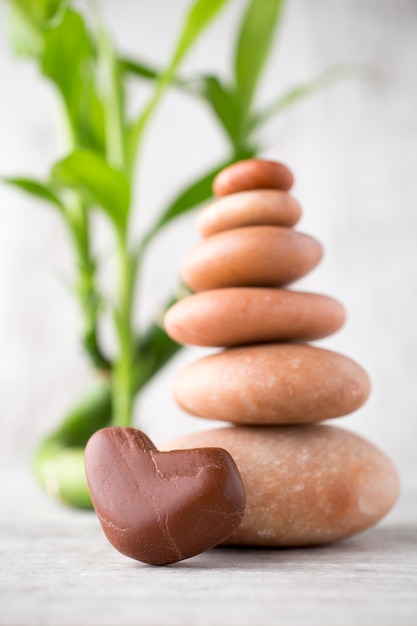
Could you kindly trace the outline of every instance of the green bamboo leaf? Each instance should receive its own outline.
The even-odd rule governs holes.
[[[65,447],[59,442],[47,439],[37,450],[33,463],[34,474],[41,488],[51,497],[67,505],[83,509],[93,509],[86,480],[83,461],[84,455],[84,447]]]
[[[132,75],[148,81],[159,81],[163,75],[163,71],[152,66],[144,62],[125,57],[124,57],[119,60],[120,71],[126,75]],[[177,76],[171,77],[171,83],[176,87],[188,93],[197,96],[202,96],[201,89],[196,88],[196,83],[200,83],[199,79],[194,79],[188,80]]]
[[[168,67],[161,77],[161,82],[166,85],[171,82],[179,65],[199,37],[229,0],[195,0],[188,13]]]
[[[120,68],[123,73],[127,74],[131,74],[147,80],[158,80],[162,73],[161,71],[156,69],[148,64],[141,61],[132,59],[127,57],[123,57],[119,59]]]
[[[83,146],[97,150],[105,154],[106,148],[106,141],[105,118],[103,107],[103,103],[98,93],[98,89],[95,83],[94,76],[91,76],[86,82],[83,90],[80,95],[79,107],[76,113],[78,119],[76,131],[78,136],[77,141],[78,145]]]
[[[60,425],[47,437],[51,441],[56,441],[67,447],[80,447],[85,445],[92,434],[97,430],[109,424],[111,416],[111,384],[104,381],[99,381],[89,390],[87,395],[72,408]]]
[[[34,19],[42,26],[50,26],[57,23],[63,16],[66,7],[68,3],[68,0],[17,0],[19,4],[29,6]]]
[[[61,184],[74,188],[92,198],[95,204],[107,214],[119,231],[123,231],[126,227],[130,203],[130,188],[128,180],[125,174],[119,170],[109,165],[101,154],[93,151],[80,149],[73,152],[67,157],[55,164],[53,168],[53,176]]]
[[[167,74],[172,75],[175,71],[182,60],[199,36],[229,0],[196,0],[189,11],[168,70]]]
[[[317,93],[339,81],[357,75],[363,72],[363,68],[348,64],[331,67],[312,79],[294,87],[280,96],[262,111],[253,116],[251,126],[251,130],[255,130],[274,116],[301,101]]]
[[[220,123],[226,132],[234,146],[237,147],[240,142],[240,126],[239,113],[240,105],[236,96],[236,92],[222,83],[216,76],[206,76],[202,78],[203,86],[201,93],[213,110]]]
[[[82,18],[79,14],[71,10],[67,10],[61,22],[57,27],[49,29],[44,32],[45,44],[45,50],[41,60],[42,72],[56,84],[69,108],[73,110],[79,101],[83,85],[83,76],[91,70],[91,64],[93,53],[93,46]]]
[[[239,144],[240,126],[239,121],[240,105],[235,91],[230,87],[223,84],[219,78],[213,75],[199,76],[189,80],[176,76],[171,79],[171,84],[191,95],[199,97],[206,101],[213,111],[235,147]],[[161,79],[162,71],[142,62],[125,57],[119,60],[121,71],[127,74],[132,74],[146,80],[157,81]]]
[[[7,177],[2,179],[6,183],[16,187],[36,198],[47,202],[60,210],[63,210],[63,206],[61,201],[57,195],[49,188],[47,184],[41,182],[33,179],[21,177]]]
[[[149,119],[156,107],[166,89],[173,80],[180,64],[193,45],[204,30],[210,23],[221,9],[226,5],[229,0],[195,0],[188,13],[182,30],[173,53],[171,60],[167,68],[162,74],[157,82],[153,95],[143,111],[132,127],[129,139],[130,148],[129,153],[129,160],[132,168],[137,147],[145,127]]]
[[[69,119],[69,132],[74,143],[105,152],[105,136],[103,108],[97,93],[96,80],[96,46],[92,40],[81,15],[74,11],[66,8],[66,2],[62,0],[9,0],[9,30],[15,52],[21,56],[29,56],[36,59],[44,76],[53,82],[62,97]]]
[[[284,0],[250,0],[248,8],[245,14],[239,31],[235,54],[235,78],[242,109],[242,117],[246,116],[252,102],[256,87],[269,53],[276,27],[281,17]]]
[[[242,159],[252,158],[256,152],[256,150],[246,146],[245,150],[238,151],[231,158],[212,169],[182,191],[168,206],[162,214],[157,222],[151,230],[145,237],[141,247],[144,248],[151,239],[168,223],[187,212],[196,208],[204,202],[208,200],[213,196],[212,187],[213,181],[216,175],[223,169],[233,163]]]
[[[56,24],[62,19],[66,3],[64,0],[7,0],[8,8],[7,16],[8,24],[8,31],[14,51],[17,55],[40,58],[44,49],[44,42],[43,33],[44,29]]]
[[[170,359],[181,350],[182,346],[171,339],[166,333],[161,325],[156,322],[151,324],[138,343],[136,350],[136,359],[134,374],[134,389],[141,390],[154,375],[168,363]],[[175,302],[175,299],[171,299],[165,310]]]
[[[18,11],[22,15],[26,16],[29,21],[40,28],[48,27],[57,22],[62,17],[67,4],[67,0],[8,0],[9,5]]]
[[[102,99],[106,134],[106,156],[111,166],[124,168],[126,154],[125,149],[126,128],[124,111],[125,107],[124,96],[124,91],[122,87],[121,70],[119,61],[116,57],[112,41],[106,29],[102,25],[98,39],[98,59],[101,79],[100,84],[100,94]]]
[[[13,2],[9,2],[8,13],[7,11],[8,33],[12,47],[15,54],[22,57],[39,58],[43,52],[44,44],[42,33],[38,27],[26,14],[22,12],[19,6]]]
[[[96,89],[96,46],[92,40],[81,15],[74,11],[66,8],[66,1],[59,0],[9,0],[9,27],[15,51],[22,56],[29,56],[36,59],[44,76],[52,81],[60,93],[66,108],[69,120],[69,132],[74,143],[99,150],[104,152],[105,144],[104,117],[101,103]]]
[[[70,130],[73,136],[73,143],[103,151],[105,146],[104,117],[102,107],[95,83],[96,79],[96,46],[92,40],[81,15],[73,10],[67,9],[64,14],[62,19],[56,26],[45,29],[43,33],[44,43],[44,49],[40,60],[42,73],[54,83],[62,96],[71,124]]]
[[[229,160],[214,168],[205,174],[185,189],[171,202],[158,221],[156,226],[153,231],[157,231],[169,222],[188,211],[196,207],[205,201],[211,198],[213,194],[212,189],[212,184],[215,177],[223,168],[230,164]]]

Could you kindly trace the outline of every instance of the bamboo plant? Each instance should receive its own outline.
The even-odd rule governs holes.
[[[87,19],[89,6],[76,9],[67,0],[8,0],[10,32],[15,52],[37,64],[40,74],[54,85],[66,128],[66,156],[51,165],[47,179],[39,180],[29,177],[9,177],[2,180],[42,201],[59,213],[73,246],[75,291],[82,321],[81,341],[98,380],[85,398],[81,399],[52,434],[40,444],[35,454],[34,469],[39,482],[48,493],[73,506],[89,508],[91,504],[83,470],[83,450],[88,439],[97,429],[111,424],[125,426],[133,424],[133,402],[146,384],[181,348],[166,335],[157,321],[140,334],[133,321],[133,308],[141,265],[150,244],[167,224],[211,198],[213,177],[224,167],[231,163],[260,154],[259,132],[272,117],[344,74],[344,68],[334,68],[305,84],[279,95],[267,106],[259,110],[256,97],[259,81],[282,17],[283,0],[247,0],[237,29],[231,79],[228,83],[221,76],[203,75],[186,78],[180,73],[181,64],[196,43],[231,0],[195,0],[190,3],[170,59],[162,70],[118,53],[108,30],[96,11]],[[207,171],[191,183],[160,212],[149,231],[138,241],[133,238],[130,225],[133,208],[132,200],[137,170],[136,161],[153,114],[168,89],[179,89],[198,106],[208,106],[227,138],[229,149],[221,163],[208,165]],[[118,345],[115,355],[106,353],[99,331],[101,318],[106,314],[97,279],[99,261],[93,254],[94,231],[91,216],[95,209],[105,214],[113,234],[114,250],[118,264],[117,282],[114,286],[112,314]],[[131,119],[126,112],[126,82],[132,78],[152,84],[152,94],[143,108]]]

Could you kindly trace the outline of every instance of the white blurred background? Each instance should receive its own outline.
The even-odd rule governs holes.
[[[260,88],[260,101],[268,102],[272,97],[338,63],[357,63],[367,72],[342,81],[279,116],[265,131],[263,156],[288,163],[297,178],[293,192],[305,210],[298,228],[320,239],[326,254],[319,268],[295,286],[335,296],[345,304],[349,316],[343,330],[320,344],[353,357],[370,372],[374,388],[368,403],[353,415],[333,422],[362,434],[384,450],[397,464],[405,486],[416,485],[417,404],[417,1],[411,0],[288,0],[282,26]],[[90,367],[79,346],[80,318],[70,290],[72,258],[65,232],[55,212],[0,184],[0,462],[28,463],[36,442],[52,429],[90,383]],[[225,144],[217,125],[205,107],[173,91],[161,105],[147,138],[140,165],[136,230],[143,228],[183,186],[225,156]],[[62,154],[59,139],[59,121],[52,87],[38,76],[32,64],[12,57],[6,34],[4,2],[0,6],[0,174],[45,175],[52,160]],[[99,1],[120,50],[161,66],[166,63],[189,0]],[[167,229],[151,249],[144,270],[138,323],[151,317],[175,285],[181,262],[187,252],[198,240],[192,215]],[[210,427],[208,422],[187,416],[175,406],[171,396],[172,379],[179,367],[205,351],[186,349],[147,388],[137,405],[137,424],[158,442],[193,429]],[[233,38],[245,1],[233,0],[184,63],[183,75],[211,71],[226,75],[230,72]],[[104,257],[110,248],[103,224],[98,223],[99,252]]]

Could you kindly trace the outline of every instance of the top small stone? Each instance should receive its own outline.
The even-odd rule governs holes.
[[[288,191],[293,185],[293,176],[290,170],[284,165],[280,163],[272,161],[257,159],[247,159],[231,165],[220,172],[215,179],[213,183],[213,191],[215,195],[221,197],[238,192],[257,189],[276,189],[284,191]]]

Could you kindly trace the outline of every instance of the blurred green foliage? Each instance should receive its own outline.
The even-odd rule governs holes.
[[[231,80],[227,83],[222,76],[202,75],[189,79],[179,74],[182,62],[196,43],[231,0],[195,0],[191,2],[172,54],[164,69],[152,67],[140,60],[120,56],[106,27],[96,12],[92,26],[82,7],[78,10],[66,0],[8,0],[10,35],[16,53],[35,62],[40,72],[56,89],[66,124],[67,152],[66,157],[51,165],[49,177],[44,181],[21,176],[2,179],[58,210],[74,247],[75,295],[78,299],[83,322],[82,343],[99,375],[97,385],[65,418],[60,426],[40,445],[35,458],[35,472],[41,484],[48,492],[69,504],[81,507],[91,506],[82,466],[84,445],[94,431],[109,424],[128,425],[132,422],[133,401],[144,386],[180,349],[155,322],[140,336],[132,321],[132,306],[138,286],[138,272],[149,244],[168,223],[211,198],[214,176],[228,164],[260,153],[256,133],[272,116],[324,86],[342,73],[335,70],[283,94],[261,111],[257,106],[257,89],[282,17],[284,0],[248,0],[237,29]],[[207,171],[181,191],[155,219],[153,225],[140,241],[132,241],[129,225],[135,181],[135,162],[144,134],[161,99],[169,88],[179,89],[208,107],[224,132],[230,149],[220,164],[208,166]],[[114,232],[114,246],[119,268],[115,289],[113,317],[118,341],[117,355],[105,354],[98,330],[103,308],[103,297],[97,285],[98,259],[93,256],[91,214],[94,209],[105,213]],[[127,78],[153,83],[152,93],[145,105],[132,120],[126,114]]]

